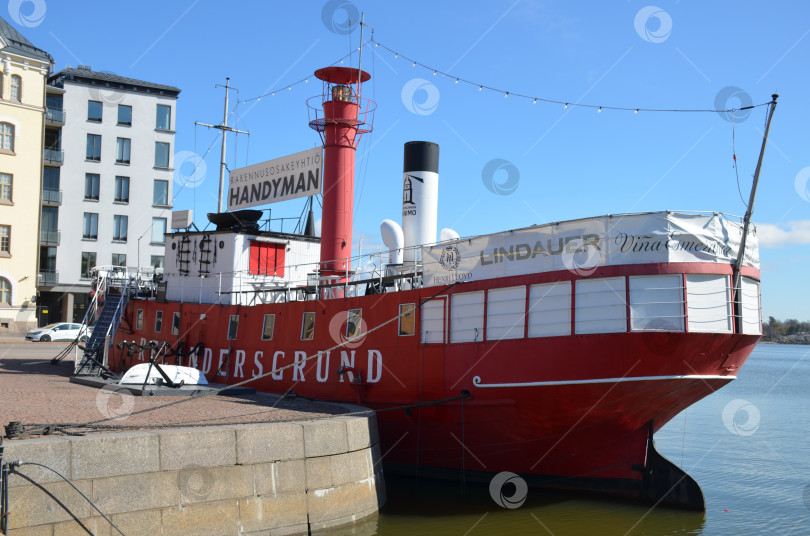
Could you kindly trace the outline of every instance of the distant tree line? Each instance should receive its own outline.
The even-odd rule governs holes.
[[[783,322],[770,316],[767,321],[763,322],[763,340],[771,342],[810,344],[810,322],[801,322],[795,319],[788,319]]]

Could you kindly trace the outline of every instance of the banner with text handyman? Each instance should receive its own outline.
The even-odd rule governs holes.
[[[227,210],[236,210],[319,194],[322,190],[322,148],[318,147],[276,159],[230,171]]]

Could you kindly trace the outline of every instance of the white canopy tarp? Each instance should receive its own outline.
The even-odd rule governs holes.
[[[474,280],[565,270],[583,277],[590,275],[599,267],[634,264],[696,262],[733,264],[736,260],[742,233],[742,223],[717,213],[691,213],[658,212],[650,213],[609,216],[555,223],[452,241],[423,247],[423,285],[428,286],[447,284],[457,281]],[[758,242],[754,225],[749,227],[744,264],[759,269]]]

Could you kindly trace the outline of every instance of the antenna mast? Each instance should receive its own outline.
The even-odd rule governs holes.
[[[223,87],[225,91],[223,120],[220,125],[213,125],[194,121],[196,125],[205,126],[205,127],[218,129],[222,131],[221,152],[219,182],[219,188],[217,208],[217,212],[225,212],[223,205],[224,183],[224,177],[226,166],[226,132],[232,132],[250,135],[248,131],[241,131],[228,126],[228,110],[229,90],[234,89],[239,90],[229,86],[229,77],[226,77],[226,84],[223,86],[217,83],[214,87]]]

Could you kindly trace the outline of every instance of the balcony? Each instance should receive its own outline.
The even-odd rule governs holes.
[[[61,109],[57,109],[47,108],[45,118],[47,124],[62,126],[65,122],[65,111]]]
[[[57,271],[41,270],[38,274],[38,286],[43,287],[43,286],[48,287],[54,286],[58,284],[59,280]]]
[[[64,152],[60,150],[50,149],[46,148],[44,151],[44,163],[46,164],[57,165],[62,166],[64,159]]]
[[[56,246],[60,245],[60,237],[61,239],[60,231],[54,231],[42,230],[40,233],[40,245],[47,246]]]
[[[45,205],[58,206],[62,204],[62,190],[44,189],[42,191],[42,203]]]

